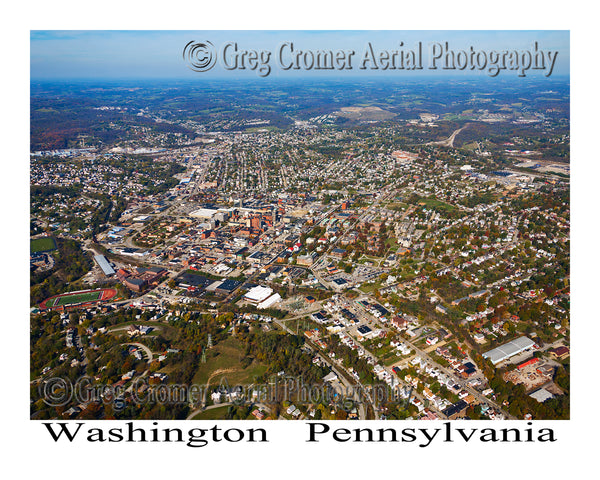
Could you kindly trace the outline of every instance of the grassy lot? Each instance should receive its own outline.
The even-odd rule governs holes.
[[[45,252],[55,250],[57,247],[54,239],[50,237],[41,237],[43,238],[31,239],[30,242],[30,249],[31,253]]]
[[[219,407],[201,412],[194,416],[191,420],[214,420],[223,419],[226,417],[227,411],[229,407],[227,406]]]
[[[386,366],[390,366],[396,363],[401,360],[402,356],[397,354],[398,352],[395,348],[388,345],[384,345],[381,347],[376,347],[377,343],[368,347],[367,347],[373,354],[377,356],[382,363]]]
[[[396,350],[395,350],[388,353],[379,359],[383,360],[384,365],[387,367],[391,366],[397,363],[407,357],[402,355],[398,355]]]
[[[368,262],[370,262],[375,266],[380,266],[380,263],[382,259],[381,257],[370,256],[363,254],[359,259],[357,263],[360,264],[364,264]]]
[[[242,368],[241,361],[244,356],[244,348],[236,338],[231,337],[216,345],[212,349],[207,351],[206,360],[205,364],[200,363],[199,367],[193,379],[192,383],[200,385],[205,385],[210,379],[212,384],[218,385],[223,377],[230,386],[239,385],[248,385],[254,382],[256,377],[263,375],[267,369],[267,366],[254,360],[247,368]]]
[[[408,208],[408,204],[406,204],[402,202],[392,202],[386,205],[388,209],[402,212]]]
[[[396,349],[389,344],[389,340],[376,338],[369,340],[363,344],[366,348],[376,356],[385,362],[393,357],[393,361],[390,363],[394,363],[399,357],[396,356]]]
[[[448,215],[453,215],[459,212],[458,208],[454,206],[438,200],[434,198],[430,198],[420,197],[419,203],[425,204],[428,209],[433,210],[441,214]]]
[[[265,131],[274,131],[276,132],[280,130],[280,129],[274,126],[273,126],[266,125],[262,126],[246,128],[245,131],[250,133],[254,132]]]
[[[323,333],[327,333],[325,326],[317,323],[310,319],[308,315],[302,318],[288,321],[286,321],[286,325],[290,330],[294,331],[298,330],[299,335],[303,335],[303,331],[312,329],[316,328]]]
[[[218,407],[201,412],[192,417],[192,420],[219,420],[226,419],[229,406],[225,405],[225,406]],[[249,414],[246,420],[257,420],[253,415]]]
[[[395,236],[391,236],[386,240],[386,245],[387,249],[386,256],[393,252],[396,252],[399,248],[398,240]]]
[[[462,145],[462,148],[467,150],[474,151],[478,149],[478,147],[479,147],[477,142],[473,142],[466,144]]]
[[[370,283],[366,283],[362,284],[359,288],[361,291],[368,294],[373,292],[377,289],[381,288],[381,283],[380,281],[376,281],[376,282],[372,284]]]
[[[163,322],[155,321],[150,321],[135,320],[121,323],[112,326],[108,326],[108,333],[114,335],[118,336],[126,333],[126,329],[122,328],[131,325],[141,325],[155,327],[155,329],[147,335],[160,334],[168,340],[173,340],[177,338],[177,329]]]

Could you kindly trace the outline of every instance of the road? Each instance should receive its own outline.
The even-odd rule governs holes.
[[[125,343],[122,345],[131,345],[136,346],[142,349],[145,353],[148,358],[147,362],[149,363],[152,362],[153,356],[153,354],[151,350],[146,346],[140,343],[136,342],[132,342],[130,343]]]
[[[453,379],[454,382],[460,386],[478,400],[483,403],[488,403],[508,418],[511,419],[515,419],[508,412],[504,411],[500,406],[488,398],[482,395],[473,388],[468,385],[463,379],[458,377],[455,372],[442,366],[438,363],[427,353],[418,347],[411,341],[404,338],[401,340],[415,351],[417,356],[418,355],[426,360],[426,361],[440,370],[448,376]],[[357,305],[362,314],[367,318],[371,318],[370,324],[371,323],[378,328],[382,328],[377,320],[373,318],[356,302]],[[378,363],[384,363],[379,361],[378,357],[361,346],[361,348]],[[353,340],[357,344],[361,343],[346,330],[346,332]],[[404,383],[402,379],[398,379],[400,383]],[[397,378],[394,372],[391,374]],[[433,410],[437,410],[435,408],[429,407]],[[416,396],[421,400],[423,399]]]
[[[365,354],[373,359],[376,364],[384,365],[384,362],[380,361],[378,357],[368,350],[354,337],[349,333],[347,328],[345,332],[357,345],[361,345],[361,349],[364,350]],[[384,367],[386,371],[391,374],[393,379],[395,379],[394,386],[400,385],[412,387],[402,379],[397,376],[395,372],[390,372],[389,369]],[[422,395],[417,393],[418,392],[413,391],[411,396],[415,397],[421,401],[425,406],[425,399]],[[445,419],[443,413],[433,406],[429,406],[430,410],[434,411],[440,418]]]
[[[387,191],[381,193],[376,200],[354,219],[353,224],[347,229],[349,230],[374,211],[394,194],[395,190],[392,185]],[[353,377],[342,368],[331,363],[329,359],[318,353],[319,358],[333,370],[346,388],[352,388],[353,384],[348,379]],[[311,268],[312,273],[323,285],[328,286],[328,282],[325,281],[317,270],[328,261],[327,255],[336,245],[340,240],[341,236],[331,243],[326,251]],[[407,340],[408,345],[422,357],[448,375],[459,384],[463,385],[462,381],[451,371],[441,366],[427,354]],[[500,407],[493,402],[479,394],[476,390],[464,384],[464,388],[478,400],[488,403],[501,411]],[[455,138],[467,125],[454,131],[447,140],[439,142],[431,142],[430,144],[446,145],[452,147]],[[360,399],[355,390],[354,394],[359,406],[359,419],[366,419],[365,404]],[[319,221],[331,215],[340,205],[335,205],[322,215]],[[282,321],[274,320],[280,327],[290,334],[295,334]],[[131,343],[144,349],[151,361],[153,353],[146,347],[138,343]],[[307,312],[287,319],[301,318],[311,312]],[[251,276],[246,280],[251,282],[258,272]],[[377,357],[371,353],[367,352],[372,358],[378,361]],[[166,214],[166,210],[158,214],[155,218]],[[313,345],[317,353],[320,349],[309,341],[307,342]],[[234,296],[236,292],[232,292],[226,301]],[[123,303],[131,303],[136,299],[130,299]],[[404,217],[409,214],[409,208],[404,213]],[[511,418],[506,412],[501,413]],[[398,383],[404,383],[401,379]],[[376,409],[372,408],[376,415]],[[197,412],[192,412],[192,416]],[[126,241],[131,239],[127,237]],[[396,378],[395,374],[391,374]]]
[[[365,406],[357,390],[356,385],[353,385],[347,378],[351,375],[344,370],[344,372],[340,371],[339,367],[334,365],[331,361],[319,352],[319,347],[311,341],[307,339],[307,343],[312,347],[321,361],[331,368],[333,372],[337,375],[346,392],[353,391],[353,399],[357,407],[358,418],[361,420],[367,419]],[[290,334],[294,335],[296,334],[285,325],[284,321],[275,319],[274,322],[285,331]],[[358,381],[354,380],[363,392],[368,391]],[[371,399],[367,398],[367,399],[373,408]],[[376,412],[375,407],[372,411]]]
[[[490,399],[482,395],[476,390],[468,385],[463,379],[458,378],[454,372],[440,365],[425,352],[407,341],[404,342],[407,343],[413,348],[414,348],[418,355],[425,359],[430,363],[434,365],[444,373],[449,376],[458,384],[480,402],[489,404],[499,411],[508,419],[515,419],[515,418]]]
[[[332,288],[329,282],[323,279],[323,278],[318,270],[323,267],[328,261],[327,253],[333,250],[343,236],[341,234],[328,248],[314,264],[310,268],[310,270],[318,281],[327,288]],[[390,187],[390,191],[381,194],[363,213],[359,215],[347,229],[346,231],[352,231],[355,225],[368,215],[371,211],[395,193],[394,187]],[[328,212],[327,216],[329,216],[337,207]],[[326,217],[324,216],[321,220]]]
[[[453,147],[453,143],[455,138],[467,125],[466,125],[456,130],[445,140],[426,143],[426,145],[437,145],[442,146]]]

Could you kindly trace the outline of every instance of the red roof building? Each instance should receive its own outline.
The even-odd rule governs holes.
[[[519,370],[524,368],[530,365],[532,365],[538,362],[538,358],[533,358],[521,364],[517,367]]]

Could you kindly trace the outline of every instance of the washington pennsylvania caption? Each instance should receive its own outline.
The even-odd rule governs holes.
[[[414,444],[421,448],[427,447],[435,443],[469,442],[496,443],[515,443],[553,442],[557,441],[552,428],[533,428],[533,422],[527,422],[526,428],[460,428],[447,421],[435,428],[332,428],[329,424],[321,422],[306,423],[307,428],[305,442],[314,443],[325,441],[364,443],[403,443]],[[134,422],[127,422],[122,426],[110,428],[88,427],[84,422],[73,423],[61,422],[42,422],[55,442],[85,440],[91,443],[139,442],[146,443],[183,443],[189,447],[203,447],[213,443],[262,443],[269,442],[266,429],[262,428],[221,428],[217,425],[207,428],[158,428],[158,422],[152,422],[152,427],[134,426]]]

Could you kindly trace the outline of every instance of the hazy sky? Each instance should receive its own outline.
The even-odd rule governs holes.
[[[318,74],[323,77],[355,76],[376,73],[380,75],[391,76],[442,75],[456,73],[476,78],[487,77],[486,71],[468,71],[428,70],[432,44],[448,42],[452,51],[467,50],[472,46],[476,51],[532,50],[535,41],[542,51],[558,51],[552,77],[569,75],[569,31],[302,31],[296,30],[278,31],[128,31],[91,30],[87,31],[31,31],[31,51],[30,60],[32,80],[53,79],[186,78],[221,78],[258,77],[257,71],[225,70],[223,66],[222,49],[229,42],[237,42],[239,50],[271,51],[269,78],[294,78]],[[352,70],[336,71],[281,70],[277,60],[277,53],[284,42],[293,42],[295,50],[355,50]],[[413,50],[418,42],[422,42],[425,69],[420,72],[403,70],[385,71],[362,70],[358,68],[369,41],[375,50],[397,50],[403,41],[403,50]],[[191,41],[210,41],[215,47],[217,61],[212,71],[199,73],[191,70],[183,58],[183,48]],[[517,77],[516,71],[500,72],[499,77],[504,79]],[[526,77],[534,77],[534,72],[529,70]]]

